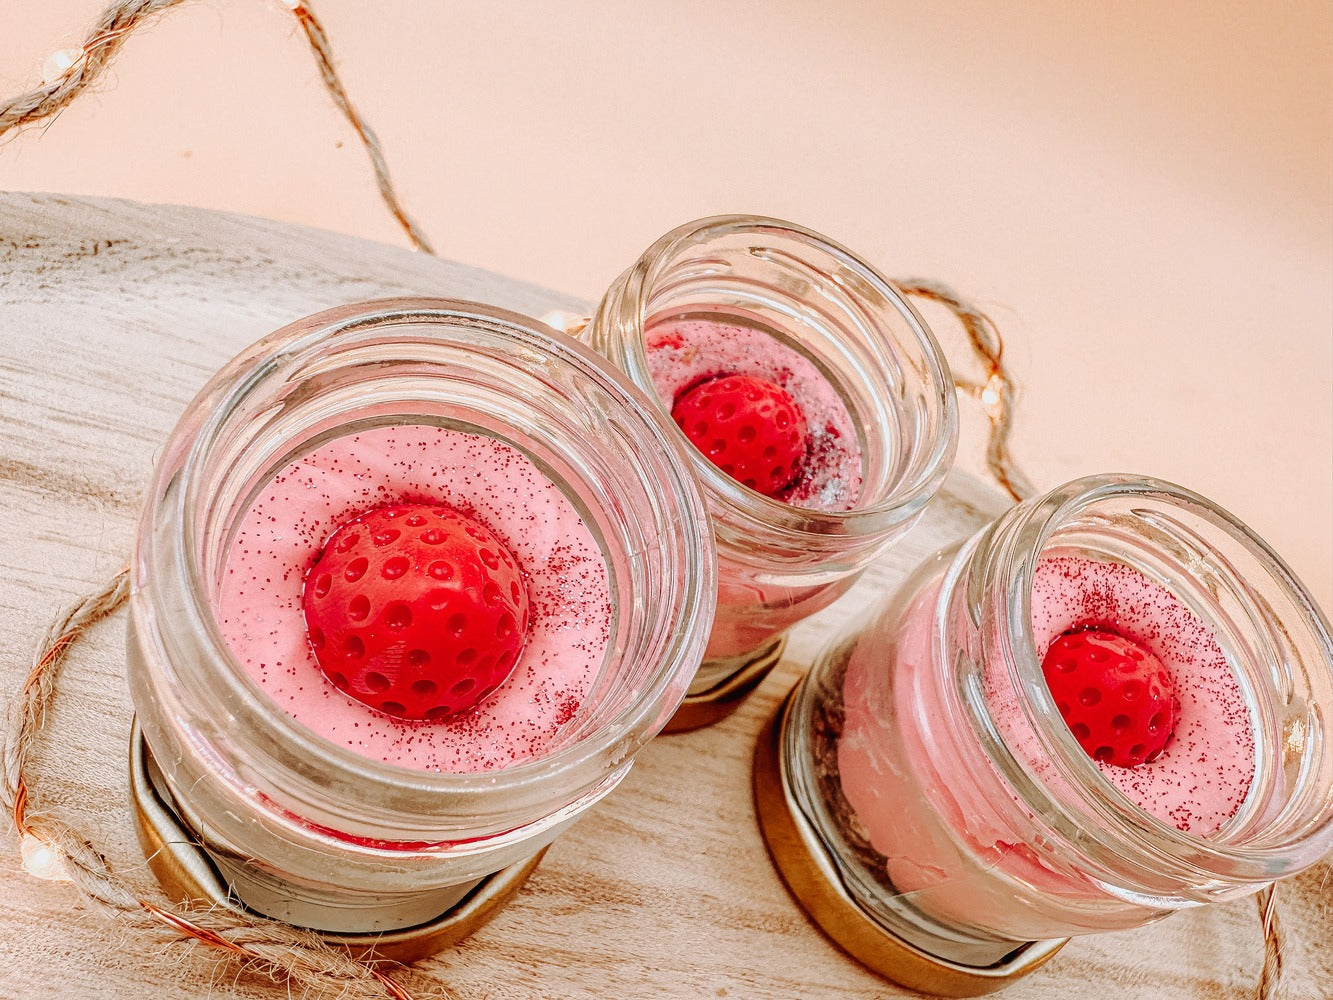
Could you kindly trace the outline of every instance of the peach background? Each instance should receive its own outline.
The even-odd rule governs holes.
[[[1325,0],[1278,3],[1071,3],[725,2],[671,4],[310,0],[327,25],[353,98],[380,134],[404,200],[445,255],[593,299],[657,235],[687,219],[725,211],[763,212],[807,223],[856,249],[890,275],[939,277],[989,308],[1008,336],[1011,364],[1024,387],[1015,450],[1039,486],[1096,471],[1138,471],[1180,481],[1227,506],[1271,541],[1330,609],[1333,599],[1333,14]],[[328,102],[287,13],[265,0],[185,4],[128,44],[102,92],[72,107],[50,126],[0,144],[0,188],[94,193],[237,210],[402,242],[377,199],[363,155]],[[31,86],[47,53],[76,43],[102,0],[4,1],[0,11],[0,94]],[[979,428],[970,424],[966,461],[975,468]],[[963,357],[956,333],[939,325],[946,348]]]

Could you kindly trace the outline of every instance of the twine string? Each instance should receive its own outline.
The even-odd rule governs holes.
[[[75,60],[56,78],[0,104],[0,137],[58,115],[102,76],[130,35],[186,0],[119,0],[105,8],[88,32]],[[328,35],[312,9],[300,0],[285,0],[284,5],[290,9],[305,37],[325,87],[338,110],[350,124],[368,156],[382,200],[415,249],[434,255],[432,245],[401,203],[390,177],[387,162],[377,135],[355,107],[337,71]]]
[[[334,66],[331,47],[323,27],[309,7],[299,3],[293,11],[307,39],[324,84],[334,103],[350,124],[361,142],[371,163],[380,195],[390,213],[405,232],[415,249],[433,255],[437,253],[427,238],[402,205],[389,174],[388,166],[376,134],[355,108]]]
[[[56,681],[70,647],[88,627],[115,611],[128,596],[128,572],[123,569],[99,590],[72,605],[48,630],[7,724],[3,754],[3,799],[20,837],[33,836],[59,850],[64,872],[86,898],[147,930],[171,929],[179,940],[190,940],[237,956],[255,970],[311,988],[339,987],[350,998],[388,995],[392,1000],[413,1000],[397,982],[378,969],[324,943],[317,935],[226,909],[191,911],[190,916],[138,899],[88,840],[55,818],[32,808],[27,771],[37,734],[56,693]],[[988,375],[983,383],[955,379],[957,390],[982,402],[990,424],[985,461],[992,477],[1017,502],[1036,492],[1008,449],[1016,395],[1015,384],[1003,362],[1003,339],[992,319],[942,283],[922,278],[898,282],[903,293],[942,305],[957,318]],[[55,117],[101,77],[132,32],[186,0],[116,0],[100,13],[72,63],[56,78],[0,104],[0,137]],[[403,205],[392,182],[379,138],[355,107],[335,67],[331,45],[322,24],[304,0],[283,0],[303,31],[326,90],[359,139],[369,159],[382,200],[415,249],[433,255],[435,249]],[[1275,1000],[1283,968],[1283,940],[1274,885],[1257,897],[1265,947],[1258,999]]]
[[[1016,393],[1014,381],[1003,364],[1003,340],[998,328],[990,317],[946,285],[929,279],[913,279],[896,282],[900,290],[911,296],[938,303],[954,315],[967,335],[972,349],[985,368],[987,378],[982,384],[955,377],[955,385],[958,390],[981,401],[986,408],[990,426],[986,454],[988,469],[999,485],[1016,501],[1022,501],[1037,491],[1018,467],[1009,449]]]
[[[141,898],[85,835],[45,810],[34,794],[33,765],[46,717],[56,697],[60,675],[71,647],[87,630],[119,609],[129,595],[129,571],[125,566],[97,590],[68,606],[50,626],[39,644],[18,699],[10,708],[0,749],[0,798],[21,839],[30,837],[54,853],[61,873],[90,904],[117,917],[124,926],[161,936],[166,929],[170,940],[193,942],[237,957],[251,971],[313,991],[327,990],[354,1000],[373,1000],[387,995],[392,1000],[413,1000],[410,993],[386,973],[326,943],[314,933],[224,907],[172,909]]]
[[[1278,885],[1273,883],[1259,893],[1256,899],[1262,923],[1264,942],[1264,958],[1258,990],[1258,1000],[1277,1000],[1278,992],[1284,965],[1283,940],[1277,903]]]
[[[117,54],[131,31],[185,0],[123,0],[105,7],[88,32],[78,59],[56,79],[24,93],[0,105],[0,137],[13,129],[22,128],[59,114],[99,77]]]

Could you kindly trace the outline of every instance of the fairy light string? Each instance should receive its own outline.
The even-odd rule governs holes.
[[[55,117],[101,78],[131,33],[187,0],[122,0],[105,8],[80,47],[59,50],[48,56],[43,65],[43,84],[0,104],[0,137]],[[309,5],[301,0],[278,0],[278,6],[294,18],[308,45],[322,81],[336,107],[351,126],[369,158],[381,199],[417,251],[435,254],[433,247],[403,206],[392,183],[379,138],[354,106],[336,69],[331,46],[325,29]]]
[[[986,375],[984,382],[974,382],[955,376],[955,386],[962,394],[978,400],[989,423],[986,462],[991,475],[1013,500],[1022,501],[1037,491],[1019,468],[1009,449],[1016,392],[1015,383],[1003,364],[1004,344],[998,328],[990,317],[946,285],[932,280],[914,278],[895,282],[901,291],[910,296],[937,303],[951,312],[961,325],[977,358],[982,362]]]
[[[35,797],[32,777],[44,721],[56,697],[59,677],[71,648],[89,629],[118,610],[129,596],[129,567],[122,567],[104,586],[69,606],[51,625],[34,653],[32,666],[7,721],[0,758],[3,764],[0,797],[19,835],[24,869],[36,877],[71,882],[89,904],[110,912],[127,925],[159,935],[166,929],[176,941],[190,941],[240,959],[249,970],[305,988],[360,1000],[389,997],[393,1000],[413,1000],[411,994],[387,973],[328,944],[313,933],[223,907],[191,909],[184,912],[142,898],[85,835],[48,812]]]
[[[115,612],[128,599],[128,568],[122,568],[101,588],[71,605],[48,629],[5,726],[0,794],[18,835],[23,869],[38,879],[71,882],[86,900],[147,931],[169,930],[177,941],[191,941],[237,958],[250,969],[293,985],[356,1000],[387,997],[391,1000],[414,1000],[405,988],[371,961],[359,961],[310,932],[222,907],[181,912],[140,898],[85,836],[33,804],[28,775],[39,731],[56,694],[57,680],[70,648],[88,628]],[[55,117],[102,77],[130,34],[187,0],[118,0],[104,9],[79,47],[54,51],[42,64],[42,85],[0,104],[0,138]],[[896,283],[905,294],[941,305],[957,318],[986,374],[983,382],[956,378],[958,392],[978,402],[989,423],[986,462],[991,476],[1017,502],[1036,492],[1008,450],[1017,390],[1003,362],[1003,341],[993,320],[944,284],[926,279],[910,279]],[[434,247],[398,198],[378,136],[354,106],[337,72],[328,35],[306,0],[275,0],[295,20],[308,45],[327,92],[360,141],[371,164],[381,200],[417,251],[434,254]],[[1257,998],[1276,1000],[1283,966],[1283,945],[1274,884],[1256,897],[1266,947]],[[561,314],[547,320],[569,333],[579,334],[589,318]]]

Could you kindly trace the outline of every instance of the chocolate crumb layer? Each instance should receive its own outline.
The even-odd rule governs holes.
[[[871,845],[869,833],[843,792],[838,759],[838,749],[845,723],[843,689],[852,646],[837,651],[836,658],[826,666],[826,676],[823,684],[827,697],[816,699],[810,723],[813,769],[824,813],[832,820],[838,836],[848,853],[883,887],[892,894],[898,892],[887,875],[888,859]]]

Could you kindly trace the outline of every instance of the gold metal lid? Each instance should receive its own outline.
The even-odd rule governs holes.
[[[137,837],[151,870],[168,896],[177,901],[193,900],[244,912],[195,834],[186,828],[153,782],[151,753],[136,722],[130,735],[130,787]],[[530,858],[483,878],[462,900],[435,919],[410,928],[362,934],[320,931],[320,936],[332,944],[342,946],[357,958],[372,952],[378,957],[405,963],[423,958],[456,944],[487,923],[510,900],[536,868],[545,853],[545,847]]]
[[[1000,962],[982,967],[963,964],[929,953],[895,935],[861,908],[846,888],[831,857],[788,790],[784,777],[780,749],[792,695],[788,695],[760,736],[754,757],[753,784],[757,816],[768,851],[786,886],[814,923],[836,944],[872,971],[914,990],[949,997],[979,996],[1002,988],[1042,966],[1066,943],[1067,939],[1021,943]]]

